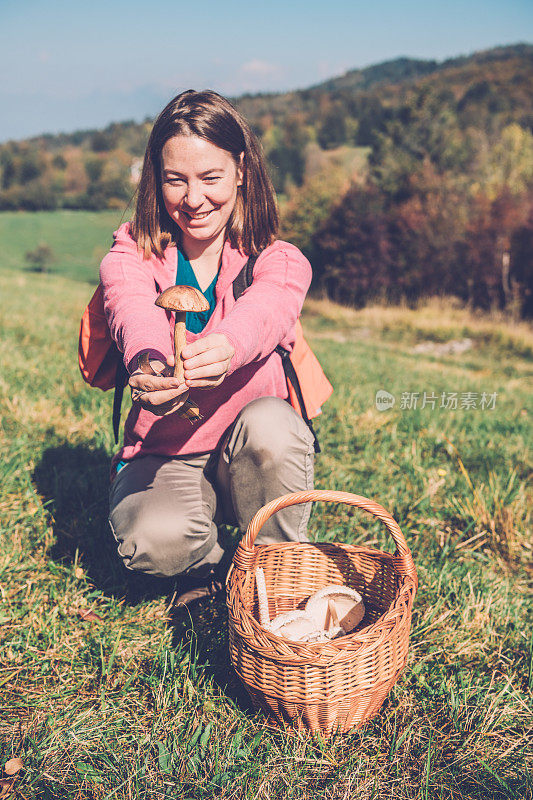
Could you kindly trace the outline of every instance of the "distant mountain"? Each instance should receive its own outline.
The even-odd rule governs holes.
[[[277,191],[285,192],[290,185],[302,186],[308,173],[307,146],[313,142],[323,151],[332,151],[340,146],[370,147],[375,158],[381,135],[399,125],[404,133],[421,124],[420,113],[430,117],[446,112],[458,129],[476,128],[493,137],[507,125],[515,123],[533,131],[533,44],[515,44],[440,62],[403,57],[346,73],[305,89],[275,94],[243,95],[234,99],[235,104],[248,119],[263,143]],[[95,209],[124,204],[130,197],[139,174],[139,160],[143,155],[152,122],[148,119],[142,123],[126,122],[114,123],[103,129],[83,130],[68,134],[46,135],[0,145],[0,209],[30,209],[62,207]]]
[[[502,77],[507,83],[507,90],[513,91],[513,85],[528,90],[531,107],[533,74],[533,45],[525,43],[504,46],[442,61],[412,59],[403,57],[361,69],[350,70],[344,74],[305,89],[275,94],[244,95],[233,99],[251,121],[257,124],[263,115],[270,114],[277,123],[287,114],[303,113],[313,115],[321,98],[327,96],[332,102],[336,100],[347,105],[357,105],[357,99],[387,100],[392,105],[396,99],[420,86],[422,81],[427,81],[441,87],[454,87],[454,93],[460,95],[472,82],[490,80],[499,69],[504,71]]]
[[[342,91],[350,91],[354,92],[363,91],[384,83],[395,83],[433,73],[439,66],[438,61],[432,61],[413,59],[402,57],[364,68],[351,70],[340,76],[329,79],[306,89],[278,93],[246,94],[231,99],[235,104],[253,114],[254,107],[263,110],[269,106],[273,112],[277,110],[286,110],[288,105],[295,101],[298,109],[310,99],[315,98],[321,94]]]
[[[362,69],[356,69],[348,71],[344,75],[327,80],[310,88],[321,90],[330,91],[351,89],[352,90],[365,90],[382,83],[395,83],[433,73],[440,67],[439,62],[432,60],[424,60],[402,57],[388,61]]]
[[[313,89],[332,91],[349,89],[356,90],[367,90],[379,84],[390,83],[397,83],[433,74],[438,71],[459,67],[469,63],[476,63],[481,64],[517,56],[525,58],[533,58],[533,45],[523,43],[511,46],[504,46],[478,52],[472,55],[453,58],[442,61],[413,59],[406,57],[402,57],[360,69],[350,70],[341,76],[329,79],[316,85]]]

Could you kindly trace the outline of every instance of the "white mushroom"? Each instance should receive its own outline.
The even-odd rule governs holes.
[[[361,595],[355,590],[345,586],[332,585],[323,588],[310,597],[305,608],[306,612],[314,618],[316,628],[331,632],[339,628],[345,633],[349,633],[360,623],[364,616],[365,610]]]
[[[269,625],[270,619],[266,586],[265,577],[263,568],[257,567],[255,574],[256,583],[259,605],[259,622],[265,627]]]
[[[295,641],[307,641],[306,637],[318,634],[313,620],[305,611],[297,610],[287,612],[277,615],[271,622],[270,620],[265,577],[263,568],[258,567],[255,572],[255,576],[259,606],[259,618],[260,624],[271,632],[279,636]]]
[[[326,642],[344,635],[354,629],[363,618],[365,610],[361,595],[350,587],[333,585],[325,587],[311,596],[307,602],[305,610],[295,610],[279,614],[272,621],[270,618],[264,570],[259,566],[255,572],[256,585],[259,604],[259,620],[261,625],[276,635],[291,640],[311,643]]]
[[[270,631],[276,635],[294,641],[308,641],[307,637],[319,633],[316,628],[314,619],[304,611],[300,610],[295,610],[280,614],[273,619],[267,626]]]

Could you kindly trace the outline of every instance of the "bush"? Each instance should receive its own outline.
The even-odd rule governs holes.
[[[52,161],[52,165],[55,169],[60,170],[64,170],[67,166],[67,162],[65,158],[60,154],[58,154],[53,157]]]
[[[54,255],[50,246],[45,243],[41,243],[32,251],[27,251],[25,255],[25,261],[29,264],[31,271],[43,273],[48,271],[49,265],[54,261]]]
[[[92,136],[90,142],[90,146],[93,152],[99,153],[106,152],[114,148],[114,138],[108,131],[96,131]]]

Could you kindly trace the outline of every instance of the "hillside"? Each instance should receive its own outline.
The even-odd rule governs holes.
[[[305,180],[305,163],[300,163],[292,148],[304,149],[308,141],[315,141],[325,150],[342,145],[369,146],[393,117],[403,118],[404,110],[421,93],[438,95],[442,107],[456,115],[461,126],[484,124],[490,116],[490,127],[494,130],[512,122],[531,128],[533,124],[533,96],[530,89],[533,72],[533,45],[517,44],[440,62],[400,58],[350,72],[306,89],[276,94],[244,95],[233,99],[260,136],[271,165],[277,189],[283,192],[286,182],[300,184]],[[152,121],[148,119],[141,123],[127,121],[114,123],[101,130],[83,130],[68,134],[46,135],[0,145],[0,210],[22,208],[30,210],[59,207],[103,208],[117,205],[130,198]]]
[[[439,62],[400,58],[348,73],[306,89],[279,94],[247,95],[234,99],[261,139],[282,211],[282,235],[297,244],[314,263],[315,286],[332,298],[358,305],[377,299],[414,302],[424,294],[451,293],[473,307],[506,309],[515,317],[533,315],[533,264],[531,256],[533,233],[533,44],[516,44]],[[124,210],[133,198],[151,121],[115,123],[104,129],[41,137],[0,145],[0,210],[107,209]]]

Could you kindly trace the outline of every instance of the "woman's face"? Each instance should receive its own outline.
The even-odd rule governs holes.
[[[171,218],[179,227],[183,234],[185,245],[188,238],[199,241],[213,240],[224,233],[228,220],[235,205],[237,194],[237,187],[242,185],[242,167],[237,167],[231,154],[208,141],[195,136],[178,135],[168,140],[162,149],[161,164],[162,193],[166,209]]]

